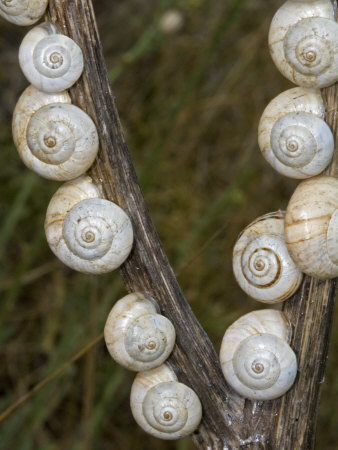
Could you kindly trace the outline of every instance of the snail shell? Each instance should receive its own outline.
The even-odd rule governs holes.
[[[338,78],[338,24],[335,23],[333,6],[329,0],[303,1],[296,1],[288,0],[276,13],[271,24],[269,34],[269,45],[272,58],[277,67],[283,75],[295,84],[306,87],[324,87],[333,84]]]
[[[183,384],[178,382],[175,374],[168,366],[163,365],[148,371],[138,373],[132,385],[130,401],[132,413],[137,423],[146,432],[158,438],[168,440],[178,439],[190,434],[197,428],[201,420],[202,414],[202,407],[199,399],[193,390]]]
[[[47,210],[45,222],[45,230],[48,243],[51,249],[62,262],[75,270],[86,273],[104,273],[112,271],[121,265],[128,256],[131,250],[133,241],[133,232],[130,220],[124,211],[114,203],[104,199],[98,187],[93,184],[91,178],[86,175],[61,186],[52,197]]]
[[[274,169],[286,176],[301,179],[310,177],[320,174],[328,165],[332,159],[334,148],[334,137],[329,127],[324,120],[325,114],[325,107],[319,90],[314,90],[298,87],[283,92],[271,101],[264,111],[259,124],[258,135],[259,146],[265,159],[269,162]]]
[[[300,284],[302,279],[302,274],[296,266],[289,254],[285,243],[284,232],[284,212],[278,211],[279,212],[270,213],[258,218],[244,229],[240,235],[234,247],[233,254],[233,269],[235,277],[239,285],[247,294],[255,299],[264,303],[274,303],[281,302],[289,297],[296,291]]]
[[[297,372],[297,365],[296,356],[288,344],[291,337],[291,327],[283,313],[279,311],[266,309],[252,312],[243,316],[232,324],[226,331],[222,343],[220,353],[220,359],[223,373],[227,382],[232,386],[234,390],[244,397],[253,400],[270,400],[279,397],[289,390],[295,379]]]
[[[332,177],[326,176],[321,176],[304,181],[298,185],[289,202],[286,213],[285,220],[285,237],[287,246],[291,256],[298,268],[308,275],[323,279],[338,277],[338,180]]]
[[[55,180],[68,180],[76,178],[86,172],[95,160],[99,146],[99,140],[95,124],[89,116],[79,108],[70,104],[70,97],[66,92],[51,94],[47,94],[30,85],[22,94],[14,110],[12,127],[14,142],[21,158],[26,166],[43,177]]]
[[[110,312],[104,329],[105,339],[108,350],[113,358],[120,364],[130,370],[138,371],[147,370],[161,365],[169,356],[173,349],[175,342],[175,329],[171,322],[165,317],[159,314],[159,309],[155,300],[140,293],[132,293],[119,300],[114,306]]]
[[[24,74],[31,84],[40,90],[50,93],[60,92],[69,88],[76,82],[81,75],[83,70],[83,57],[81,49],[73,40],[66,36],[61,34],[55,25],[46,22],[35,27],[27,33],[22,42],[19,51],[19,60],[20,66]]]
[[[0,0],[0,15],[10,22],[22,26],[26,26],[31,25],[38,21],[43,15],[45,11],[48,4],[48,0]]]

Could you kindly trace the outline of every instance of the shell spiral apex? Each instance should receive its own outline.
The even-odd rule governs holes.
[[[171,322],[166,318],[158,313],[158,307],[156,303],[152,298],[139,293],[134,293],[126,296],[119,300],[114,306],[110,312],[104,329],[105,339],[108,350],[113,358],[120,364],[130,370],[138,371],[147,370],[161,365],[169,356],[173,349],[175,342],[175,329]]]
[[[308,275],[323,279],[328,279],[338,277],[338,179],[327,176],[320,176],[304,181],[298,185],[288,204],[285,219],[285,233],[286,243],[291,256],[298,268]]]
[[[43,15],[46,9],[48,4],[48,0],[0,0],[0,15],[10,22],[22,26],[26,26],[31,25],[38,21]]]
[[[137,375],[132,386],[131,395],[131,407],[133,415],[137,423],[148,433],[158,438],[169,440],[178,439],[190,434],[198,427],[202,416],[202,406],[195,392],[187,386],[178,382],[172,370],[163,365],[155,369],[149,371],[141,372]]]
[[[283,301],[292,295],[298,288],[302,279],[302,274],[296,266],[290,256],[285,243],[284,234],[284,213],[280,211],[279,212],[267,214],[257,219],[252,223],[246,227],[239,237],[234,247],[233,254],[233,269],[235,277],[239,285],[247,294],[255,299],[264,303],[275,303]]]
[[[19,51],[19,60],[20,66],[24,74],[31,84],[40,90],[51,93],[59,92],[70,88],[78,79],[81,75],[83,70],[83,56],[80,47],[71,39],[64,35],[60,34],[56,26],[48,23],[44,23],[35,27],[27,33],[21,44]]]
[[[269,35],[269,45],[272,58],[282,74],[291,81],[298,85],[306,87],[324,87],[333,84],[338,78],[338,25],[334,19],[334,12],[331,2],[327,0],[307,1],[302,2],[289,0],[277,11],[271,23]]]
[[[299,179],[311,177],[320,174],[331,162],[334,150],[334,137],[329,127],[324,120],[325,112],[325,107],[319,90],[313,90],[302,88],[295,88],[284,92],[271,101],[265,110],[261,118],[258,130],[258,139],[260,148],[264,157],[276,171],[286,176]]]
[[[67,93],[49,94],[39,91],[33,87],[29,87],[21,96],[15,109],[13,117],[13,137],[20,156],[26,166],[43,177],[56,180],[68,180],[76,178],[86,172],[95,160],[99,146],[99,140],[95,124],[89,116],[79,108],[70,104],[70,99]]]
[[[130,219],[122,209],[114,203],[99,197],[98,193],[94,196],[95,189],[91,187],[89,182],[84,182],[85,176],[71,182],[67,183],[56,192],[51,200],[46,213],[45,228],[47,240],[51,249],[62,262],[75,270],[86,273],[104,273],[112,271],[121,265],[129,255],[133,242],[133,232]]]
[[[236,321],[228,328],[223,338],[220,354],[221,366],[226,380],[240,395],[253,400],[270,400],[279,397],[289,390],[295,379],[297,372],[297,361],[294,353],[288,344],[291,336],[291,328],[283,313],[273,310],[261,310],[247,314]]]

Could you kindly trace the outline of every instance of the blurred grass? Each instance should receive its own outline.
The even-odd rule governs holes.
[[[263,161],[257,148],[256,133],[259,116],[270,99],[289,86],[272,65],[266,45],[269,21],[281,2],[276,0],[234,0],[227,2],[212,0],[158,0],[118,2],[95,0],[95,7],[111,80],[132,155],[154,220],[169,257],[195,313],[218,349],[225,328],[242,314],[261,306],[246,297],[236,285],[231,272],[231,250],[237,235],[246,224],[263,213],[285,207],[296,183],[275,174]],[[44,214],[50,198],[59,184],[38,178],[23,167],[13,146],[10,129],[11,114],[18,97],[26,85],[17,63],[18,46],[26,30],[1,22],[0,35],[0,81],[2,101],[0,108],[0,143],[1,149],[0,182],[0,356],[0,413],[72,358],[101,332],[111,305],[125,293],[118,272],[95,278],[75,273],[56,261],[47,246],[43,232]],[[0,424],[0,450],[52,449],[167,449],[188,450],[193,448],[190,439],[174,442],[163,442],[147,436],[134,424],[129,407],[129,393],[133,375],[115,364],[101,342],[35,394]],[[338,448],[337,416],[336,405],[338,386],[336,378],[338,335],[334,327],[327,373],[323,388],[317,435],[317,450]],[[171,34],[162,33],[161,25],[165,12],[173,8],[181,14],[183,26]]]

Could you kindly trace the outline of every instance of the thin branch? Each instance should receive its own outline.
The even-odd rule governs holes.
[[[30,390],[13,403],[5,410],[0,414],[0,423],[10,416],[11,414],[21,406],[35,394],[45,386],[56,378],[68,368],[75,362],[83,356],[97,344],[103,339],[103,332],[90,342],[73,356],[73,357],[66,362],[60,367],[42,380]]]

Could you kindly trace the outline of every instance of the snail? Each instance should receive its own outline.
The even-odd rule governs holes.
[[[55,25],[45,22],[35,27],[27,33],[22,42],[19,49],[19,60],[20,66],[25,76],[36,88],[45,92],[52,93],[60,92],[69,88],[76,82],[81,75],[83,70],[83,57],[81,49],[73,40],[66,36],[61,34]]]
[[[10,22],[22,26],[26,26],[31,25],[38,21],[43,15],[46,9],[48,4],[48,0],[0,0],[0,15]]]
[[[12,127],[14,142],[21,158],[26,166],[43,177],[55,180],[68,180],[76,178],[86,172],[95,160],[99,146],[99,140],[95,124],[89,116],[79,108],[73,105],[67,92],[49,94],[41,91],[30,85],[22,94],[14,110]]]
[[[283,92],[271,101],[264,111],[259,124],[258,135],[259,146],[265,159],[269,162],[274,169],[286,176],[301,179],[311,177],[319,174],[328,166],[332,159],[334,150],[334,137],[329,127],[324,120],[325,114],[325,106],[320,91],[298,87]]]
[[[271,400],[279,397],[289,390],[294,382],[297,372],[297,362],[295,354],[289,345],[291,337],[291,326],[282,312],[270,309],[265,309],[249,313],[241,317],[230,326],[226,331],[221,344],[220,357],[222,370],[226,380],[238,394],[252,400]]]
[[[64,184],[56,191],[49,204],[46,215],[45,224],[45,230],[48,243],[51,249],[62,262],[75,270],[86,273],[104,273],[112,271],[121,265],[127,258],[131,250],[133,242],[133,232],[130,219],[122,209],[114,203],[104,199],[99,187],[94,184],[89,176],[83,176]]]
[[[158,438],[168,440],[179,439],[192,433],[198,426],[201,420],[202,412],[202,408],[199,398],[193,390],[184,384],[178,382],[175,373],[165,364],[151,370],[138,373],[136,376],[131,389],[130,401],[132,413],[139,426],[146,432]]]
[[[292,82],[299,86],[320,88],[328,86],[338,81],[338,25],[335,21],[333,8],[331,0],[302,1],[290,0],[282,5],[273,18],[269,33],[269,46],[272,59],[281,73]]]
[[[287,207],[285,219],[285,237],[287,246],[291,256],[298,268],[308,275],[323,279],[328,279],[338,277],[338,179],[327,176],[320,176],[302,182],[298,186],[292,196]]]
[[[247,294],[255,299],[264,303],[273,303],[282,302],[293,294],[298,288],[302,279],[302,274],[296,266],[290,256],[285,243],[284,232],[284,212],[279,211],[267,214],[258,218],[244,229],[240,235],[234,247],[233,254],[233,269],[235,277],[239,285]]]
[[[119,300],[114,306],[110,312],[104,329],[105,339],[108,350],[113,358],[120,364],[130,370],[138,371],[147,370],[161,365],[168,357],[172,351],[175,343],[175,329],[171,322],[165,317],[159,314],[159,309],[155,300],[140,293],[132,293]]]

